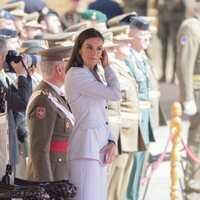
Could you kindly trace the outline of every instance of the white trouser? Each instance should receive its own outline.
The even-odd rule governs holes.
[[[73,200],[106,200],[107,198],[107,166],[105,165],[101,165],[98,160],[86,159],[78,159],[76,160],[71,160],[69,163],[69,181],[74,184],[77,188],[77,193]]]

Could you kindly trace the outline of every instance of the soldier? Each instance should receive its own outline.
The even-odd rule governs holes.
[[[5,28],[13,30],[16,30],[16,28],[14,24],[14,20],[15,20],[14,16],[7,11],[3,9],[0,9],[0,28]]]
[[[42,58],[41,71],[42,71],[43,79],[34,92],[31,97],[28,105],[26,114],[28,127],[30,134],[30,157],[27,174],[27,178],[30,180],[47,181],[54,181],[68,178],[67,167],[68,140],[71,132],[74,121],[73,120],[73,116],[64,97],[60,88],[64,85],[65,69],[71,48],[72,47],[54,47],[49,49],[41,51],[40,54]]]
[[[123,0],[124,4],[124,11],[127,12],[133,11],[133,10],[138,13],[138,15],[146,16],[147,14],[147,8],[148,0]]]
[[[112,18],[119,15],[123,14],[123,10],[121,6],[118,2],[110,0],[97,0],[93,2],[92,2],[88,5],[88,9],[96,10],[100,11],[106,15],[108,19]],[[112,13],[111,11],[112,9]]]
[[[120,107],[120,118],[119,125],[120,129],[118,139],[118,154],[115,161],[112,166],[112,170],[113,172],[110,176],[109,188],[108,193],[108,199],[113,200],[121,200],[124,196],[127,189],[128,183],[134,160],[133,159],[134,152],[141,150],[144,146],[139,145],[144,143],[139,131],[139,101],[136,81],[127,65],[126,65],[124,60],[127,55],[127,51],[129,43],[132,38],[128,37],[127,34],[129,31],[129,26],[122,26],[118,27],[114,27],[108,30],[113,32],[114,36],[113,38],[117,46],[113,48],[107,48],[108,55],[112,55],[112,52],[115,52],[116,57],[112,56],[109,59],[111,67],[115,70],[119,80],[121,89],[122,99],[119,103]]]
[[[30,14],[25,17],[25,23],[23,28],[21,32],[20,33],[20,41],[21,39],[20,45],[23,41],[32,39],[36,36],[41,34],[43,32],[41,31],[42,25],[38,23],[39,13],[37,12],[35,12]]]
[[[158,10],[158,20],[159,18],[158,25],[158,37],[160,38],[162,45],[162,76],[160,80],[161,81],[166,81],[166,70],[168,54],[168,45],[171,39],[173,49],[174,61],[173,65],[172,80],[173,82],[175,79],[175,71],[176,51],[176,38],[178,29],[182,21],[184,20],[185,16],[185,7],[184,0],[175,0],[177,1],[171,0],[156,0],[155,2],[155,6]]]
[[[137,16],[137,13],[133,11],[134,12],[127,13],[120,15],[119,15],[108,20],[107,23],[108,27],[112,27],[121,25],[120,21],[126,17],[135,16]]]
[[[73,44],[72,40],[75,34],[75,32],[65,32],[63,33],[52,34],[44,35],[42,38],[42,39],[47,41],[48,42],[48,46],[51,47],[62,45],[65,46],[62,44],[69,44],[69,46],[72,46]]]
[[[167,125],[167,123],[162,109],[160,103],[159,98],[160,100],[160,94],[158,82],[156,78],[155,69],[153,65],[152,64],[151,60],[148,56],[146,52],[147,51],[151,41],[151,35],[154,27],[151,27],[150,25],[150,30],[144,36],[144,38],[147,44],[145,50],[144,48],[144,53],[143,58],[144,58],[147,65],[147,72],[149,79],[149,98],[151,103],[150,112],[152,128],[155,129],[156,129],[161,125]],[[144,18],[150,21],[152,20],[147,17]]]
[[[90,22],[90,27],[92,27],[97,29],[102,32],[107,30],[107,24],[106,26],[107,17],[103,12],[95,10],[89,9],[87,10],[82,13],[81,14],[81,22],[85,22],[86,21]]]
[[[145,145],[148,146],[151,141],[155,141],[154,138],[153,131],[150,118],[150,112],[149,89],[149,78],[147,72],[147,65],[143,57],[144,53],[144,49],[146,48],[148,44],[144,37],[149,31],[149,25],[150,25],[149,21],[136,16],[128,16],[121,20],[121,24],[129,24],[130,28],[129,36],[133,38],[130,43],[132,48],[129,55],[125,59],[126,63],[130,69],[137,83],[140,103],[140,113],[141,117],[139,125],[144,141]],[[143,152],[137,152],[134,157],[134,163],[129,183],[127,194],[125,199],[134,199],[134,200],[138,199],[139,185],[140,180],[142,172],[143,165],[146,152],[142,151]]]
[[[49,7],[47,7],[43,8],[44,9],[38,11],[40,15],[39,16],[38,21],[42,26],[42,32],[47,33],[51,33],[53,34],[63,32],[62,26],[60,21],[59,16],[57,12],[53,10],[48,8]]]
[[[2,7],[2,8],[10,13],[10,14],[14,16],[14,24],[16,28],[16,29],[19,33],[23,28],[24,22],[24,17],[27,16],[27,13],[24,12],[25,3],[24,1],[20,1],[18,2],[10,3],[3,6]]]
[[[68,9],[66,13],[64,13],[64,14],[60,19],[64,30],[65,29],[69,27],[69,26],[74,25],[80,22],[80,17],[81,19],[80,15],[81,15],[77,10],[80,1],[78,0],[69,0],[67,5],[68,5]]]
[[[199,152],[200,140],[199,142],[200,130],[200,125],[199,121],[200,117],[200,71],[200,64],[199,60],[200,56],[199,48],[200,44],[200,39],[199,35],[200,27],[200,1],[196,0],[194,11],[194,16],[185,20],[181,25],[178,31],[177,44],[177,73],[179,82],[180,92],[180,100],[183,106],[183,112],[189,116],[190,125],[188,139],[188,145],[191,151],[195,153],[198,158],[200,156]],[[199,199],[200,195],[200,184],[199,186],[200,172],[199,163],[196,163],[188,159],[187,162],[185,174],[185,191],[187,200],[195,200]]]

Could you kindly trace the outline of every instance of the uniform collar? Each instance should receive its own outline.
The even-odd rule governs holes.
[[[59,95],[64,96],[64,94],[61,89],[62,88],[60,88],[54,84],[49,82],[45,80],[43,81],[45,82],[51,86]]]

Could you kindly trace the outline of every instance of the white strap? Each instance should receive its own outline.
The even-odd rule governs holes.
[[[71,112],[66,109],[63,105],[59,103],[57,98],[53,97],[51,93],[49,93],[48,98],[53,102],[51,103],[55,103],[53,104],[62,111],[70,121],[74,127],[74,118]],[[39,91],[34,92],[31,96],[28,103],[26,111],[26,117],[28,113],[27,112],[30,105],[35,98],[41,94],[41,90],[37,90]]]
[[[51,93],[49,93],[48,98],[53,102],[51,103],[55,103],[53,104],[58,108],[65,114],[68,119],[69,117],[69,119],[73,126],[74,126],[74,118],[73,114],[69,111],[68,112],[68,108],[67,110],[66,107],[61,104],[60,103],[57,98],[53,97]]]

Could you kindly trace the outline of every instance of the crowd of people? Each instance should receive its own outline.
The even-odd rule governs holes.
[[[98,10],[99,1],[90,5],[88,9],[80,13],[73,12],[60,17],[58,13],[42,3],[33,11],[25,12],[25,1],[17,1],[5,5],[0,8],[0,80],[1,94],[6,98],[9,132],[9,162],[16,177],[33,181],[58,181],[66,178],[77,187],[77,193],[73,200],[135,200],[139,199],[140,181],[144,174],[149,154],[149,147],[151,142],[155,142],[154,131],[161,125],[167,124],[159,102],[160,94],[155,66],[152,66],[152,59],[148,55],[148,48],[151,43],[152,34],[156,34],[154,26],[152,29],[151,18],[141,16],[135,11],[124,13],[119,4],[115,4],[118,11],[115,15],[107,15],[102,10]],[[191,127],[188,142],[194,152],[198,152],[199,132],[199,105],[199,39],[198,35],[200,11],[200,2],[196,0],[194,4],[193,16],[181,23],[183,18],[182,14],[174,29],[174,38],[175,63],[184,113],[190,116]],[[187,200],[196,200],[200,194],[198,189],[199,167],[188,161],[185,181]],[[166,7],[171,11],[181,10],[184,6],[181,1],[176,1],[171,7],[158,0],[155,5],[162,15]],[[158,31],[164,42],[167,42],[165,34],[161,34],[167,26],[163,24],[158,27]],[[166,43],[163,50],[163,71],[166,67]],[[163,73],[162,81],[167,79]]]

